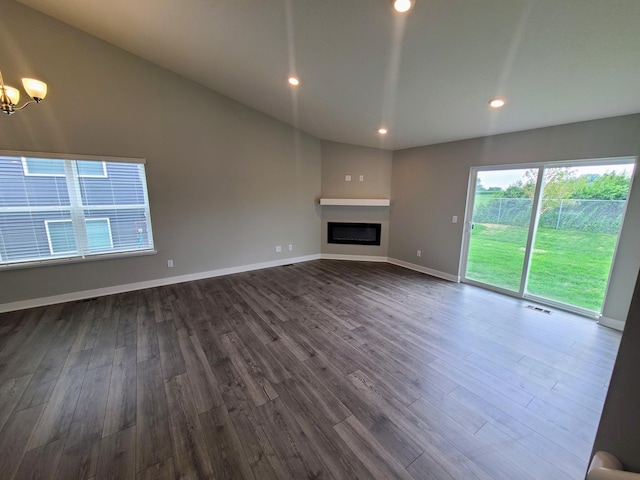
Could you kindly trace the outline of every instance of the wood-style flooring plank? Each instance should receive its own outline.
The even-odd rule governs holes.
[[[167,401],[165,395],[163,378],[159,357],[137,363],[137,373],[136,378],[137,384],[136,393],[137,406],[136,413],[136,468],[138,472],[150,469],[155,465],[160,464],[172,455],[172,451],[168,415]],[[170,461],[171,469],[173,469],[173,461]]]
[[[306,362],[313,372],[353,414],[362,424],[372,432],[378,441],[403,465],[407,466],[423,453],[423,449],[412,437],[408,432],[404,431],[390,418],[384,405],[376,399],[367,398],[363,393],[367,393],[353,387],[352,383],[338,371],[325,363],[321,362],[317,357]]]
[[[176,478],[172,458],[170,457],[138,473],[135,480],[175,480]]]
[[[214,478],[231,480],[239,478],[250,480],[255,478],[249,462],[244,452],[242,441],[235,428],[225,405],[221,405],[201,414],[200,418],[207,444],[214,472]]]
[[[31,435],[43,410],[43,405],[37,405],[37,406],[15,412],[9,417],[4,426],[0,431],[0,460],[0,471],[5,479],[13,479],[15,474],[19,467],[28,444]]]
[[[109,480],[135,480],[135,426],[120,431],[102,439],[96,476],[96,480],[108,479]]]
[[[35,308],[18,315],[20,320],[6,335],[3,340],[2,348],[0,350],[0,357],[14,359],[23,351],[25,346],[33,347],[39,344],[46,343],[47,336],[45,334],[50,331],[56,320],[60,318],[59,316],[63,306],[59,304],[53,312],[50,308]],[[2,316],[5,318],[12,314],[6,314]],[[15,373],[12,369],[11,374]]]
[[[57,479],[88,478],[95,475],[100,448],[111,374],[111,366],[107,365],[88,371],[85,375],[77,406],[75,410],[57,473]]]
[[[187,373],[189,377],[194,397],[194,403],[199,414],[210,410],[215,407],[222,405],[223,401],[218,386],[217,381],[215,377],[197,336],[179,336],[179,344],[185,363]]]
[[[80,393],[91,351],[86,350],[70,355],[57,382],[49,400],[46,404],[45,408],[31,439],[29,449],[37,448],[55,440],[66,437],[73,417]]]
[[[415,480],[455,480],[455,478],[448,472],[434,459],[430,457],[427,453],[424,453],[411,464],[407,468],[407,470]]]
[[[288,478],[283,461],[278,458],[262,425],[257,423],[252,420],[255,410],[253,402],[249,399],[239,375],[231,362],[227,359],[215,363],[214,372],[219,382],[225,406],[238,436],[241,440],[244,453],[256,479]]]
[[[482,479],[483,475],[475,466],[453,460],[460,457],[464,457],[467,452],[466,447],[462,447],[450,438],[446,429],[459,428],[454,422],[449,422],[447,417],[439,412],[433,416],[438,416],[442,419],[447,418],[443,428],[434,427],[431,416],[428,420],[415,414],[413,410],[406,407],[394,397],[393,392],[378,384],[361,371],[357,371],[347,377],[349,383],[369,404],[378,406],[383,408],[387,417],[399,428],[402,433],[410,438],[430,457],[437,460],[440,465],[451,474],[464,478],[474,479],[478,478]],[[455,437],[464,436],[471,437],[467,433],[460,428]]]
[[[82,319],[78,333],[75,338],[71,350],[74,353],[82,350],[93,349],[97,337],[100,329],[102,316],[101,311],[106,305],[104,297],[102,300],[94,299],[82,302],[86,310],[78,317]]]
[[[129,346],[136,345],[137,339],[137,300],[138,294],[135,292],[128,292],[117,297],[117,301],[121,310],[119,317],[118,327],[116,337],[115,349],[123,348]]]
[[[116,349],[111,374],[108,399],[103,432],[103,438],[125,429],[135,424],[136,410],[136,345],[134,344],[129,346]]]
[[[6,381],[0,385],[0,431],[2,428],[13,411],[16,405],[26,389],[33,375],[26,375],[24,376],[11,379]]]
[[[137,346],[137,362],[145,361],[160,355],[157,334],[155,315],[155,311],[148,304],[148,300],[145,295],[141,300],[136,312],[137,330],[136,342]]]
[[[234,307],[243,319],[245,324],[262,343],[266,344],[279,339],[278,335],[261,316],[255,313],[253,309],[243,301],[234,302]]]
[[[67,324],[67,320],[58,320],[53,322],[49,322],[45,321],[37,326],[29,337],[24,339],[24,343],[10,353],[7,353],[0,356],[0,382],[27,375],[34,374],[50,347],[52,338],[55,338],[60,330]]]
[[[293,385],[290,380],[284,383],[275,385],[280,397],[291,413],[309,441],[313,449],[323,461],[332,475],[338,478],[368,478],[370,473],[362,461],[351,453],[348,447],[333,427],[345,419],[334,422],[335,418],[327,417],[327,412],[315,408],[316,403],[307,395],[310,391],[301,384]],[[351,414],[347,413],[346,418]]]
[[[255,406],[260,406],[277,397],[277,393],[256,362],[244,347],[238,336],[232,332],[222,336],[222,345],[232,363],[240,375]]]
[[[49,355],[58,355],[59,351],[57,349],[47,353],[33,375],[29,375],[31,379],[15,408],[20,409],[27,408],[44,403],[48,401],[52,393],[67,356],[61,356],[49,357]]]
[[[269,439],[270,443],[280,460],[286,467],[288,478],[323,478],[330,479],[334,477],[330,470],[322,460],[317,455],[311,443],[287,408],[278,397],[277,398],[261,405],[256,408],[251,418],[256,425],[260,426]]]
[[[117,338],[118,318],[120,313],[118,306],[114,307],[115,298],[111,296],[96,301],[104,302],[104,309],[97,310],[96,313],[101,315],[99,321],[99,328],[92,351],[92,355],[88,367],[89,370],[102,366],[112,364],[115,351],[115,347]]]
[[[568,474],[560,469],[546,458],[540,456],[516,440],[511,438],[490,423],[486,423],[475,435],[500,452],[516,465],[527,465],[527,474],[536,479],[570,480],[572,477]]]
[[[286,369],[291,373],[290,378],[283,382],[280,388],[277,384],[275,389],[279,392],[292,390],[305,394],[299,400],[308,402],[309,407],[314,409],[314,414],[323,418],[323,421],[328,422],[332,425],[340,422],[352,414],[352,413],[321,380],[316,377],[304,362],[298,362],[291,352],[280,342],[274,342],[268,346],[274,352],[274,356],[282,361]]]
[[[166,381],[176,376],[186,372],[186,368],[178,339],[178,334],[172,321],[166,321],[161,323],[157,323],[156,326],[160,357],[162,365],[163,376]]]
[[[165,393],[167,397],[172,446],[174,466],[176,475],[182,478],[209,478],[213,476],[213,471],[207,450],[205,437],[193,399],[193,394],[187,373],[173,377],[165,382]]]
[[[16,474],[16,479],[26,480],[55,479],[57,469],[62,455],[65,439],[59,439],[59,440],[26,452]]]
[[[65,363],[79,333],[87,307],[82,303],[72,303],[60,313],[68,316],[59,322],[54,334],[53,330],[48,334],[52,336],[47,343],[49,347],[35,371],[28,386],[16,407],[17,409],[27,408],[48,401],[53,391]]]
[[[279,359],[274,357],[268,346],[264,343],[255,335],[253,330],[247,324],[242,324],[235,327],[235,332],[246,349],[258,364],[265,377],[274,385],[292,377]]]
[[[398,461],[389,453],[387,449],[378,443],[369,430],[358,421],[354,416],[350,416],[342,422],[334,426],[336,431],[357,457],[368,468],[371,473],[371,478],[398,479],[405,479],[410,480],[412,477]]]
[[[563,471],[574,475],[578,472],[584,473],[588,464],[580,455],[572,452],[572,446],[568,443],[563,443],[562,439],[566,439],[566,434],[556,432],[555,430],[547,431],[542,427],[539,432],[536,428],[539,424],[531,425],[520,420],[527,421],[528,419],[510,415],[498,406],[461,387],[450,394],[450,395],[471,409],[483,415],[496,427],[514,439],[518,439],[530,449],[543,458],[547,458],[555,465],[559,466]]]

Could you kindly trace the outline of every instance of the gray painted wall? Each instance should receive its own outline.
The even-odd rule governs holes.
[[[640,404],[640,388],[638,388],[638,377],[640,370],[640,277],[636,286],[613,372],[601,419],[594,443],[593,453],[600,450],[608,452],[617,457],[623,464],[626,470],[640,473],[640,416],[637,409]]]
[[[390,223],[389,256],[457,276],[459,272],[463,235],[463,221],[470,168],[476,166],[627,156],[638,156],[640,152],[640,114],[606,119],[410,149],[393,152],[392,203]],[[613,268],[609,291],[605,300],[603,315],[623,322],[626,318],[640,264],[640,189],[637,180],[631,190],[628,207]],[[451,223],[451,215],[457,215],[460,221],[456,225]],[[422,258],[416,258],[416,249],[422,249]]]
[[[322,197],[331,198],[391,198],[392,152],[384,150],[327,141],[322,141]],[[322,206],[321,253],[326,254],[378,256],[387,257],[388,251],[389,223],[389,207],[362,207]],[[327,243],[327,222],[381,223],[381,246],[344,245]],[[351,182],[345,181],[345,175],[351,175]],[[360,175],[364,175],[364,181],[359,181]]]
[[[0,119],[0,150],[12,150],[102,155],[147,158],[146,171],[157,255],[68,265],[0,272],[0,304],[81,291],[313,254],[320,252],[320,208],[316,206],[321,180],[321,141],[278,121],[15,2],[0,0],[4,21],[0,27],[0,56],[6,83],[19,87],[21,76],[33,76],[49,83],[49,95],[43,103]],[[294,244],[294,250],[275,253],[275,245]],[[167,269],[167,259],[174,259],[175,268]]]
[[[392,151],[328,141],[322,141],[322,196],[330,198],[389,198],[391,194]],[[344,181],[347,174],[352,176],[351,182]],[[364,181],[359,181],[359,175],[364,175]]]

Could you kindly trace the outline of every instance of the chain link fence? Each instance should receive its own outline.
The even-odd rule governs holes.
[[[543,199],[539,226],[545,228],[603,233],[617,234],[621,228],[626,200],[556,199]],[[533,203],[530,198],[480,198],[474,207],[473,220],[476,223],[496,224],[528,227]]]

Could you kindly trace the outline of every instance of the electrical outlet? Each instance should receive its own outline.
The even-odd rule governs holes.
[[[173,268],[174,266],[173,260],[167,260],[167,267],[169,268]]]
[[[275,246],[275,251],[278,253],[282,251],[282,249],[280,245],[276,245],[278,246]]]
[[[452,216],[452,223],[454,223],[454,224],[458,222],[458,216],[454,216],[456,215]]]
[[[293,251],[293,245],[291,244],[288,245],[288,250],[291,251]]]
[[[359,181],[362,182],[364,181],[364,175],[360,175],[359,177]]]
[[[351,175],[345,175],[345,181],[350,182],[351,180]]]
[[[417,257],[421,257],[421,250],[417,250],[417,254],[416,252]]]

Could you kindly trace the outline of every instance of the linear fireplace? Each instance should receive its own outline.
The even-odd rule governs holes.
[[[381,224],[365,223],[352,223],[328,222],[328,243],[341,244],[372,245],[381,245]]]

